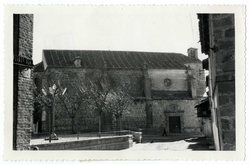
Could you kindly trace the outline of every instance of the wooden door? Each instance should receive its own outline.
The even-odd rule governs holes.
[[[169,129],[170,133],[181,133],[181,127],[180,120],[180,116],[173,116],[169,117]]]

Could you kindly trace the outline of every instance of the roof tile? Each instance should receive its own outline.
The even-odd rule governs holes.
[[[147,63],[150,69],[184,69],[187,67],[183,64],[190,63],[202,62],[198,59],[194,59],[179,53],[166,53],[144,52],[120,51],[99,51],[77,50],[44,50],[43,53],[46,61],[49,67],[74,67],[74,57],[79,56],[82,60],[82,68],[102,68],[105,60],[109,68],[120,68],[124,69],[137,68],[142,68],[145,62]]]

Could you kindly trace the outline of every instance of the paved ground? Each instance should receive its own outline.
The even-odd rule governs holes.
[[[183,136],[179,135],[175,136],[169,136],[165,137],[159,136],[155,136],[151,135],[151,136],[144,135],[142,141],[142,143],[134,144],[133,143],[133,147],[130,148],[123,151],[138,151],[157,150],[176,151],[200,151],[204,150],[208,151],[210,146],[207,141],[204,137],[194,136]]]
[[[157,135],[143,135],[142,138],[142,143],[135,143],[134,142],[133,147],[122,151],[139,151],[156,150],[177,151],[198,151],[209,150],[209,146],[210,146],[205,138],[200,136],[181,135],[177,135],[165,136],[164,137]],[[52,140],[52,143],[59,142],[69,142],[76,141],[77,139],[77,135],[75,134],[73,135],[59,135],[59,140]],[[31,141],[31,145],[44,144],[50,142],[44,140],[45,136],[41,136],[38,138],[33,138]],[[97,138],[97,134],[80,134],[79,140],[86,140],[90,139]],[[105,135],[101,136],[105,138]]]

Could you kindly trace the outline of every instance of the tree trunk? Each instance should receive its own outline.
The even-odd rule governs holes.
[[[79,126],[81,125],[77,124],[77,140],[79,140],[79,132],[80,134],[79,130]]]
[[[115,131],[119,131],[119,116],[117,115],[115,115]]]
[[[99,134],[98,134],[100,138],[101,136],[101,114],[99,114],[98,118],[99,116]]]
[[[72,125],[72,134],[74,134],[74,117],[71,117]]]
[[[121,120],[121,115],[119,115],[119,130],[120,132],[122,128],[121,127],[121,122],[122,118]]]

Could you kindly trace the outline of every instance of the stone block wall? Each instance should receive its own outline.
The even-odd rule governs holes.
[[[144,88],[144,83],[143,70],[136,70],[130,69],[132,70],[109,70],[108,73],[118,86],[121,85],[125,86],[127,90],[134,98],[139,97],[145,97]],[[131,104],[131,109],[130,111],[123,114],[122,119],[122,126],[121,124],[122,129],[138,130],[139,128],[142,129],[146,129],[147,125],[146,110],[146,101],[144,100],[135,100],[135,104]]]
[[[188,89],[188,78],[187,71],[185,70],[149,70],[149,76],[152,80],[152,90],[171,91],[187,91]],[[193,83],[193,87],[195,91],[194,96],[195,94],[198,98],[202,97],[205,92],[205,87],[206,89],[205,82],[205,76],[204,71],[202,68],[202,63],[189,63],[184,65],[189,66],[192,70],[188,71],[194,78],[195,82]],[[172,85],[168,87],[167,88],[164,84],[164,79],[168,78],[172,80]]]
[[[159,129],[160,127],[158,120],[160,122],[166,118],[160,118],[162,114],[156,113],[162,111],[164,116],[164,109],[161,105],[166,104],[171,105],[171,100],[162,100],[163,104],[159,105],[156,101],[152,100],[153,104],[151,108],[153,109],[154,118],[151,118],[151,111],[148,111],[147,108],[147,100],[139,98],[145,97],[144,90],[144,83],[143,70],[134,70],[107,70],[107,73],[110,78],[111,77],[113,85],[123,85],[133,97],[137,98],[131,108],[134,109],[122,115],[122,129],[128,129],[133,130],[144,129],[148,128],[150,123],[150,128],[152,128],[151,122],[154,122],[156,128]],[[186,78],[186,70],[155,71],[149,70],[150,78],[155,78],[155,80],[164,84],[164,79],[170,76],[174,79],[173,82],[173,86],[171,91],[175,91],[179,89],[179,88],[183,88],[184,91],[187,90]],[[49,70],[52,78],[57,79],[62,74],[69,74],[73,78],[68,79],[68,83],[76,77],[79,77],[83,82],[87,77],[94,78],[101,74],[103,70],[97,69],[90,69],[72,68],[62,69],[50,68]],[[196,100],[173,100],[173,103],[179,104],[180,108],[184,108],[185,105],[188,109],[185,109],[186,113],[184,114],[185,118],[184,122],[185,124],[185,132],[194,132],[199,131],[199,127],[195,127],[196,121],[196,109],[194,108]],[[98,118],[96,114],[90,109],[83,108],[78,110],[79,114],[75,114],[80,123],[81,121],[81,131],[98,131]],[[71,129],[71,120],[64,108],[58,104],[56,108],[57,112],[56,115],[56,127],[58,131],[66,131]],[[103,116],[104,123],[106,123],[107,130],[118,129],[116,128],[112,128],[111,121],[112,123],[112,118],[110,118]],[[72,92],[69,86],[67,92]],[[160,90],[164,90],[164,86],[161,88],[157,88]],[[179,75],[176,78],[176,72]],[[200,88],[203,88],[201,84]],[[151,102],[148,105],[151,106]],[[181,82],[178,81],[181,79]]]
[[[152,90],[170,91],[186,91],[188,90],[187,83],[187,77],[186,70],[149,70],[149,76],[152,80]],[[164,83],[164,81],[166,78],[170,79],[172,84],[170,86],[166,86]]]
[[[136,103],[131,105],[133,106],[132,107],[130,111],[125,113],[124,114],[122,118],[122,128],[126,130],[131,130],[146,129],[147,125],[146,112],[146,101],[144,100],[139,100],[134,102]]]
[[[189,70],[189,74],[193,76],[195,81],[195,86],[194,86],[196,89],[196,96],[199,98],[203,96],[206,90],[205,77],[205,73],[202,67],[202,63],[187,63],[189,64],[185,64],[185,65],[190,67],[192,70]]]
[[[31,137],[32,123],[33,102],[33,82],[31,78],[32,77],[27,77],[23,76],[24,72],[26,75],[26,73],[31,74],[31,73],[29,69],[19,69],[18,78],[18,93],[17,112],[17,121],[16,138],[17,136],[16,145],[16,149],[19,150],[26,150],[30,142]]]
[[[198,14],[198,18],[200,19],[200,36],[202,48],[202,52],[208,55],[209,71],[209,95],[211,98],[209,99],[210,103],[213,132],[214,141],[216,150],[236,150],[235,139],[235,72],[235,31],[234,14]]]
[[[98,116],[92,107],[87,107],[86,104],[75,111],[73,107],[65,106],[65,105],[60,98],[56,98],[55,101],[56,105],[55,106],[55,132],[60,134],[61,133],[76,133],[77,129],[81,132],[97,132],[99,124],[98,123]],[[67,97],[72,99],[76,91],[77,87],[76,86],[85,81],[86,77],[94,78],[101,74],[101,70],[95,70],[93,69],[87,70],[79,68],[60,69],[50,68],[46,73],[42,80],[43,80],[42,85],[47,88],[52,86],[55,83],[57,87],[61,86],[61,89],[67,88],[66,94],[71,96]],[[48,107],[44,110],[46,110],[46,118],[43,122],[43,132],[49,132],[50,128],[50,111],[52,107]],[[102,117],[103,121],[105,120],[104,114]],[[102,122],[102,123],[104,127],[104,122]],[[57,81],[60,80],[60,82]],[[73,115],[72,113],[73,110]],[[104,130],[106,129],[101,129]]]
[[[198,64],[197,65],[197,70],[198,70],[196,78],[197,78],[197,87],[196,89],[197,93],[197,97],[201,98],[204,94],[206,91],[206,85],[205,76],[205,72],[202,67],[202,64],[200,63]]]
[[[29,146],[30,142],[32,126],[33,99],[33,84],[32,75],[33,77],[32,71],[33,61],[32,63],[33,28],[33,14],[13,14],[13,22],[14,26],[13,31],[13,35],[14,67],[14,82],[13,105],[13,150],[27,150]]]
[[[235,69],[235,43],[234,14],[214,14],[212,19],[213,19],[214,42],[218,50],[215,55],[216,61],[216,71],[217,75],[222,75],[234,73]]]
[[[142,97],[144,96],[143,79],[144,81],[143,74],[142,70],[110,70],[109,69],[108,74],[118,85],[122,85],[125,86],[128,91],[132,96],[137,97]]]
[[[31,146],[31,149],[35,147],[38,147],[39,150],[121,150],[129,148],[133,146],[133,139],[132,135],[124,135],[120,136],[108,136],[101,138],[93,138],[74,141],[75,140],[68,142],[63,142],[44,144],[35,144]]]
[[[58,79],[61,79],[61,84],[64,83],[63,87],[67,87],[67,93],[74,94],[75,89],[72,85],[74,83],[76,84],[78,80],[82,80],[79,82],[84,82],[86,78],[94,79],[102,74],[102,70],[98,69],[91,69],[71,68],[63,69],[49,68],[46,73],[44,77],[36,75],[37,79],[39,76],[44,83],[40,84],[46,86],[47,88],[53,85],[53,83],[58,84]],[[142,77],[142,71],[138,70],[110,70],[106,72],[111,78],[112,84],[116,85],[117,84],[122,85],[134,96],[143,96]],[[94,132],[98,131],[98,116],[96,112],[90,107],[85,106],[77,110],[75,115],[74,124],[80,123],[79,130],[85,132]],[[56,108],[55,123],[56,131],[60,133],[63,132],[72,132],[72,119],[60,100],[56,98]],[[128,128],[130,126],[136,129],[139,127],[144,127],[146,123],[145,114],[147,114],[140,111],[145,109],[145,107],[141,109],[141,105],[135,105],[135,109],[139,111],[140,115],[134,115],[139,113],[135,111],[125,120],[123,120],[124,124],[124,128]],[[102,131],[109,131],[114,130],[112,123],[112,116],[102,114]],[[43,132],[49,132],[50,124],[50,112],[51,108],[47,107],[46,112],[46,120],[43,121]],[[74,125],[74,131],[76,131],[76,125]],[[130,125],[127,124],[129,121]],[[67,84],[72,84],[68,86]]]
[[[21,56],[30,59],[32,59],[33,47],[33,15],[31,14],[20,14],[20,16],[19,21],[20,19],[19,26],[19,52],[18,56]]]
[[[167,115],[176,116],[180,116],[181,118],[181,133],[190,133],[199,134],[200,132],[201,125],[201,121],[197,116],[197,112],[195,107],[194,109],[195,104],[199,101],[195,100],[155,100],[152,102],[153,114],[153,126],[157,134],[158,133],[162,133],[164,125],[168,129],[169,129],[168,120],[165,119],[169,116]]]
[[[217,109],[218,109],[220,113],[221,139],[222,139],[221,148],[223,150],[236,150],[235,143],[235,85],[235,33],[234,14],[213,14],[212,17],[213,30],[215,35],[214,38],[214,42],[219,51],[214,53],[215,57],[216,65],[216,79],[215,83],[218,88],[218,95],[217,93],[218,101],[218,105]]]

